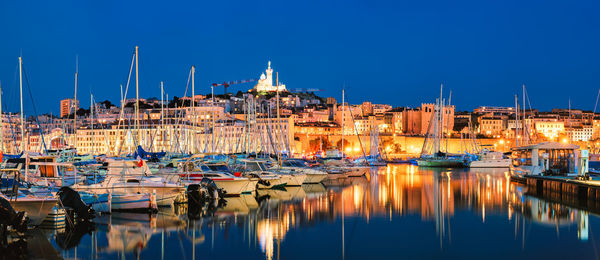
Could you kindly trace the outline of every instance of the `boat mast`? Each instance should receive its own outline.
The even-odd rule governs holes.
[[[74,114],[74,119],[73,123],[75,124],[73,125],[74,145],[76,150],[77,148],[77,100],[78,78],[78,56],[76,56],[76,63],[75,80],[74,84],[75,82],[74,102],[73,106]]]
[[[523,83],[522,88],[522,93],[523,91],[522,98],[522,112],[523,130],[522,128],[523,136],[523,143],[526,144],[528,143],[529,134],[528,136],[526,125],[525,126],[526,121],[525,100],[525,86]]]
[[[447,154],[448,150],[448,144],[449,138],[448,134],[450,133],[449,126],[450,115],[448,111],[448,114],[446,116],[446,135],[446,144],[445,151]],[[449,110],[451,105],[452,91],[450,91],[449,96],[448,104],[448,108]]]
[[[90,116],[91,132],[91,137],[92,141],[91,146],[91,151],[92,157],[94,154],[94,107],[93,94],[90,93]]]
[[[4,152],[5,145],[4,144],[4,128],[3,122],[2,103],[2,96],[1,83],[0,85],[0,152]]]
[[[518,101],[518,97],[519,96],[515,95],[515,112],[516,110],[515,119],[515,147],[518,147],[519,145],[519,116]]]
[[[141,146],[140,124],[139,119],[139,74],[138,67],[139,63],[138,54],[138,46],[135,46],[135,50],[136,76],[136,103],[135,107],[136,121],[135,120],[136,125],[137,139],[137,144]]]
[[[341,150],[342,158],[343,160],[344,158],[344,136],[345,114],[345,90],[343,87],[342,94],[342,135],[341,144],[342,152]]]
[[[165,141],[165,135],[164,116],[164,93],[163,82],[162,80],[160,85],[161,89],[161,133],[162,141],[161,139],[162,144],[161,151],[164,151]]]
[[[282,136],[283,132],[281,131],[280,112],[280,100],[279,89],[278,72],[276,72],[276,82],[277,90],[276,88],[277,97],[276,101],[277,111],[277,128],[279,132],[279,140],[277,140],[279,144],[277,148],[279,150],[277,151],[276,151],[278,155],[278,162],[281,167],[281,151],[283,146],[282,145]]]
[[[191,131],[193,134],[191,142],[191,152],[194,153],[196,152],[195,148],[196,142],[196,125],[197,121],[195,110],[195,67],[196,66],[192,65],[191,70],[192,94],[191,97],[191,106],[192,112],[191,110],[192,120],[192,131]]]
[[[20,128],[21,132],[21,151],[24,152],[25,148],[25,136],[24,125],[23,96],[22,74],[22,57],[18,57],[19,63],[19,76],[20,96],[20,114],[21,124]]]

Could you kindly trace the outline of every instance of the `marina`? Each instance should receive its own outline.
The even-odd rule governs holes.
[[[599,238],[593,231],[600,223],[597,210],[558,202],[551,198],[530,194],[528,186],[512,183],[506,171],[497,169],[458,169],[420,168],[416,166],[399,164],[385,167],[372,168],[368,176],[329,186],[312,184],[228,198],[217,205],[206,205],[200,209],[194,209],[182,204],[160,209],[157,213],[114,213],[93,219],[93,227],[81,227],[31,231],[26,236],[27,246],[45,248],[37,253],[67,258],[101,259],[110,258],[136,259],[203,258],[227,259],[243,257],[249,259],[303,259],[315,256],[331,258],[358,259],[366,257],[391,258],[401,249],[408,258],[435,258],[452,257],[459,253],[464,258],[504,258],[505,254],[517,255],[516,259],[525,259],[532,255],[560,258],[570,257],[570,253],[560,249],[560,245],[567,244],[583,258],[595,258],[594,242]]]
[[[0,260],[159,259],[271,260],[306,259],[600,259],[600,155],[600,91],[598,87],[600,27],[600,1],[581,0],[573,2],[547,1],[301,1],[87,1],[57,2],[33,1],[0,1],[0,169]]]

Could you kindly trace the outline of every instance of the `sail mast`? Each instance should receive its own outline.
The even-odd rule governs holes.
[[[137,139],[137,145],[141,145],[140,125],[139,118],[139,74],[138,67],[139,63],[138,56],[138,46],[135,46],[135,50],[136,76],[136,103],[135,107],[136,121],[135,120],[136,125]]]
[[[192,131],[191,131],[193,134],[191,142],[191,152],[194,153],[196,152],[195,148],[196,142],[196,119],[197,121],[195,110],[195,67],[196,66],[192,65],[191,70],[192,94],[191,97],[191,106],[192,110],[191,112],[193,124],[192,125]]]
[[[161,89],[161,140],[162,144],[161,151],[164,151],[165,143],[165,135],[164,116],[164,95],[163,82],[162,80],[160,85]]]
[[[90,93],[90,115],[91,133],[91,137],[92,141],[91,146],[91,151],[92,157],[94,154],[94,107],[93,94]]]
[[[516,94],[515,97],[515,112],[516,110],[515,119],[515,147],[518,147],[519,145],[519,115],[518,102],[518,98]]]
[[[281,151],[283,146],[282,143],[282,136],[283,132],[281,131],[280,112],[280,100],[279,89],[278,72],[276,72],[277,98],[276,102],[277,108],[277,128],[279,132],[279,140],[277,140],[279,144],[277,148],[278,149],[277,153],[279,156],[278,155],[278,160],[281,167]]]
[[[344,121],[345,117],[345,90],[343,87],[342,94],[342,133],[341,146],[342,152],[341,150],[342,158],[343,160],[344,158],[344,137],[345,131],[344,127],[345,123]]]
[[[74,140],[73,143],[75,147],[76,150],[77,148],[77,100],[78,78],[78,56],[76,56],[76,63],[75,80],[74,84],[75,83],[74,101],[73,108],[74,112],[73,131]]]
[[[525,86],[523,83],[522,88],[522,110],[523,114],[522,112],[523,130],[522,128],[523,136],[523,143],[527,145],[528,141],[529,136],[527,132],[527,129],[525,124],[526,122],[525,101]]]
[[[0,85],[0,152],[4,152],[5,147],[4,140],[4,127],[3,120],[2,103],[2,96],[1,83]]]
[[[20,114],[21,124],[20,128],[21,132],[21,151],[24,152],[25,148],[25,138],[24,125],[23,96],[22,74],[22,57],[18,57],[19,63],[19,76],[20,96]]]

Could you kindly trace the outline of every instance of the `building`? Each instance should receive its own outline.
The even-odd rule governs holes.
[[[565,133],[565,131],[564,122],[560,121],[539,121],[535,122],[535,130],[536,130],[538,134],[542,134],[545,137],[551,140],[553,140],[558,137],[560,137],[558,136]]]
[[[257,92],[273,92],[278,91],[283,92],[287,91],[286,86],[283,84],[279,84],[279,82],[278,81],[274,87],[273,82],[273,71],[271,67],[271,63],[269,60],[268,65],[268,67],[265,72],[267,72],[261,74],[260,78],[254,88]]]
[[[507,115],[514,114],[515,112],[515,108],[513,107],[507,107],[487,106],[481,106],[477,108],[472,111],[477,114],[484,114],[491,113],[495,115]]]
[[[421,114],[421,122],[420,135],[426,135],[429,128],[429,123],[433,117],[435,104],[431,103],[423,103],[420,110]],[[449,132],[453,130],[454,126],[454,118],[455,106],[444,106],[442,113],[442,128],[443,132]]]
[[[478,133],[483,135],[490,136],[502,135],[505,130],[506,130],[507,126],[507,116],[483,116],[478,118],[479,124]]]
[[[333,97],[327,97],[326,100],[326,104],[329,105],[333,105],[337,104],[337,102],[335,98]]]
[[[570,128],[566,131],[567,135],[567,138],[572,141],[584,141],[584,142],[592,140],[593,136],[593,127],[588,125],[583,125],[585,126],[581,126]]]
[[[402,111],[402,118],[403,122],[402,125],[403,133],[407,134],[408,135],[417,135],[421,134],[421,110],[418,108],[410,109],[412,108],[407,108]]]
[[[79,109],[79,103],[77,100],[73,99],[62,99],[60,103],[60,113],[61,117],[65,117],[75,112]]]
[[[362,116],[368,116],[373,114],[373,104],[370,102],[366,101],[362,103]]]

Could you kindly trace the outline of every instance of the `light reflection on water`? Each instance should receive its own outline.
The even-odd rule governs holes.
[[[156,215],[125,213],[116,213],[96,218],[94,227],[80,227],[73,232],[47,230],[42,233],[49,241],[57,255],[65,258],[104,259],[234,259],[281,259],[332,258],[336,259],[381,258],[494,258],[569,257],[574,250],[584,257],[597,257],[595,242],[590,227],[599,222],[598,218],[584,210],[550,202],[527,194],[525,188],[511,183],[505,169],[425,169],[409,165],[391,165],[387,167],[374,168],[368,177],[329,181],[324,185],[290,187],[285,190],[261,190],[256,194],[227,199],[224,205],[210,204],[199,210],[188,209],[186,205],[163,209]]]

